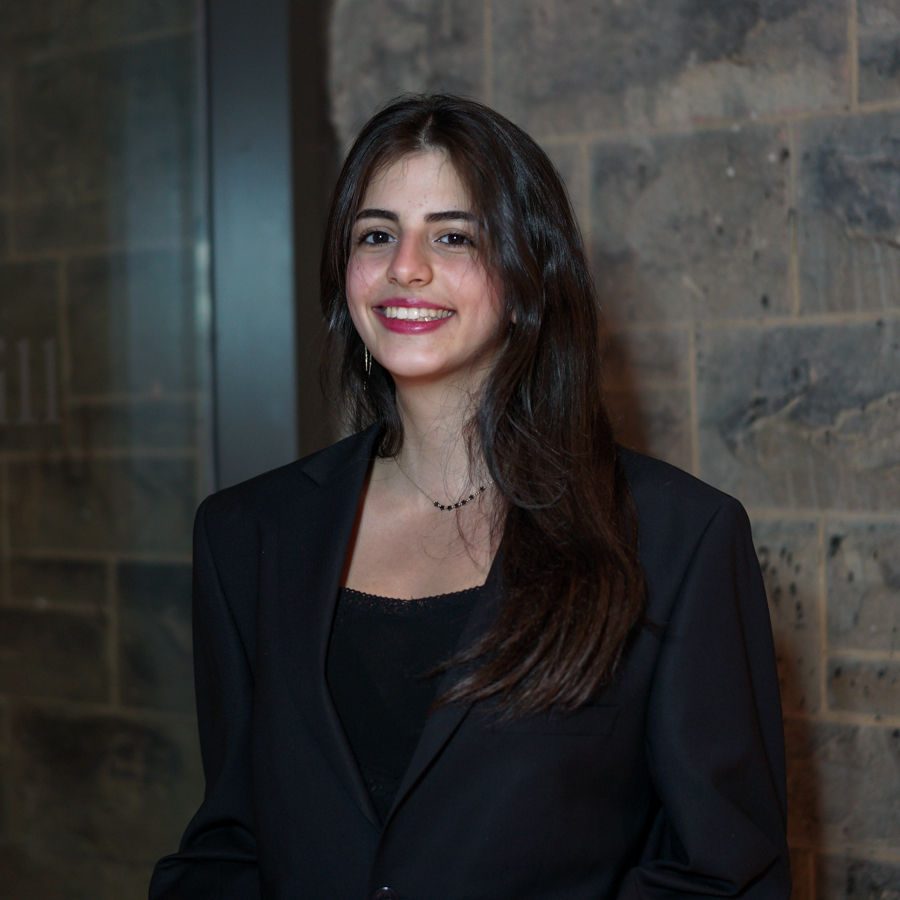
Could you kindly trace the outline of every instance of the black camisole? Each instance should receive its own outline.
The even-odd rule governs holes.
[[[422,731],[429,709],[435,699],[440,674],[427,674],[452,656],[468,616],[484,586],[422,599],[404,600],[381,597],[341,587],[329,648],[326,671],[327,683],[346,734],[381,819],[385,820]]]

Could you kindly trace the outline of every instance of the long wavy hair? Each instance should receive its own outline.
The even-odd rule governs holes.
[[[370,181],[393,162],[416,153],[439,151],[446,155],[466,188],[477,220],[477,249],[502,291],[500,350],[476,400],[469,431],[470,459],[480,457],[496,485],[503,605],[491,627],[475,644],[453,659],[461,674],[439,704],[495,699],[513,715],[577,707],[594,700],[613,677],[643,608],[644,583],[637,550],[637,520],[630,489],[622,471],[601,390],[599,308],[580,233],[563,182],[545,153],[527,134],[493,110],[468,98],[437,94],[404,96],[387,105],[365,125],[347,156],[334,191],[321,266],[321,300],[328,327],[324,360],[339,360],[336,379],[352,425],[359,429],[379,421],[384,425],[378,453],[388,457],[400,452],[403,436],[391,375],[374,361],[366,372],[365,348],[349,317],[345,285],[354,220]]]

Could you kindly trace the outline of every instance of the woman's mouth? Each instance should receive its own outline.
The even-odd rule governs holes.
[[[444,309],[435,309],[420,307],[388,306],[390,307],[377,307],[378,311],[385,319],[413,321],[425,323],[446,318],[454,314],[452,310]]]

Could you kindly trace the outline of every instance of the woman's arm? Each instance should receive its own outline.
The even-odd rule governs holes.
[[[206,786],[204,802],[188,826],[177,853],[163,858],[157,865],[150,885],[150,900],[253,900],[261,895],[256,860],[251,784],[250,738],[253,679],[247,632],[242,634],[223,589],[210,540],[207,521],[210,499],[202,504],[195,519],[194,536],[193,627],[195,677],[199,732]]]
[[[647,711],[647,750],[652,778],[660,803],[639,865],[625,876],[618,900],[697,897],[738,897],[756,900],[786,900],[791,892],[785,828],[786,800],[781,706],[766,598],[745,511],[729,497],[709,522],[693,556],[666,627]]]

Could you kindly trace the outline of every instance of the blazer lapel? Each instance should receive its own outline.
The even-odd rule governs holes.
[[[318,485],[299,498],[287,498],[281,509],[278,539],[278,587],[282,645],[290,690],[308,726],[343,786],[373,825],[380,828],[380,820],[344,732],[326,684],[326,656],[344,561],[378,428],[377,425],[324,451],[303,466],[304,473]]]
[[[384,822],[385,828],[397,809],[422,778],[471,710],[471,704],[455,704],[440,708],[428,717],[419,742],[399,787],[392,806]],[[457,652],[471,645],[486,631],[498,612],[501,594],[499,574],[500,562],[498,553],[492,565],[485,583],[485,587],[468,618],[456,648]],[[453,683],[458,674],[451,670],[442,675],[437,691],[437,697],[445,692]]]

